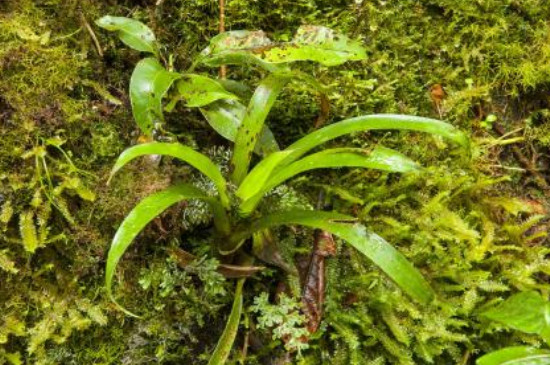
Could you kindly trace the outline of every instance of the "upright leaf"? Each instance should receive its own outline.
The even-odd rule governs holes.
[[[240,207],[241,214],[248,215],[252,212],[265,193],[289,179],[299,174],[310,170],[324,168],[361,167],[391,172],[410,172],[418,169],[418,164],[394,150],[382,147],[376,147],[371,151],[355,148],[341,148],[325,150],[308,156],[277,170],[278,164],[295,151],[287,149],[279,152],[279,157],[273,164],[269,165],[269,169],[264,168],[263,161],[252,170],[243,183],[254,187],[254,190],[241,187],[236,195],[243,201]]]
[[[106,288],[109,296],[119,308],[129,315],[136,316],[119,305],[114,298],[112,291],[112,283],[116,268],[118,263],[130,245],[137,236],[145,227],[151,221],[170,206],[182,200],[199,199],[207,202],[213,210],[219,213],[224,210],[215,199],[206,195],[200,190],[188,184],[179,184],[152,194],[141,201],[126,217],[118,229],[114,237],[108,254],[106,268]]]
[[[233,346],[238,330],[241,315],[243,306],[243,299],[242,292],[245,279],[238,279],[235,296],[230,315],[225,328],[207,365],[221,365],[225,364]]]
[[[527,333],[537,334],[541,336],[546,342],[550,344],[550,302],[541,297],[540,293],[533,291],[517,293],[497,306],[482,313],[482,316],[505,325],[511,328]]]
[[[273,74],[264,79],[256,89],[251,99],[241,124],[237,132],[234,150],[231,162],[232,171],[231,178],[234,183],[240,184],[246,175],[252,155],[263,128],[265,120],[274,103],[285,84],[290,80],[287,77]]]
[[[160,122],[164,121],[162,109],[162,99],[175,80],[179,79],[181,75],[177,73],[168,71],[154,58],[147,58],[140,61],[136,66],[131,77],[130,84],[130,98],[134,117],[138,125],[145,135],[151,135],[156,122]]]
[[[247,175],[236,192],[236,196],[243,200],[247,199],[258,193],[267,182],[272,172],[279,163],[291,153],[291,151],[281,151],[270,154],[266,157],[255,166]]]
[[[181,160],[189,164],[197,169],[212,180],[216,187],[223,205],[229,209],[229,198],[227,194],[227,183],[217,166],[206,156],[186,146],[176,143],[152,142],[136,145],[125,150],[118,158],[111,172],[109,181],[115,173],[128,163],[136,158],[147,155],[159,155],[170,156]]]
[[[284,225],[301,225],[326,231],[346,241],[356,249],[370,259],[412,298],[422,303],[428,303],[434,298],[434,292],[423,277],[403,255],[381,237],[367,230],[363,225],[356,223],[353,217],[331,212],[291,210],[265,216],[240,229],[235,231],[228,241],[222,245],[221,252],[227,254],[235,251],[243,241],[255,232],[275,226]]]
[[[476,365],[550,365],[550,351],[538,349],[530,347],[517,346],[515,347],[507,347],[487,354],[476,360]]]
[[[96,21],[97,25],[109,31],[114,31],[118,32],[119,37],[123,43],[135,50],[157,54],[158,54],[158,49],[154,33],[144,24],[136,20],[124,17],[104,16]]]
[[[235,100],[218,100],[202,108],[201,111],[212,128],[222,136],[230,141],[234,142],[237,135],[237,131],[243,120],[246,112],[246,107],[241,103]],[[256,153],[264,156],[279,150],[279,147],[270,129],[265,124],[254,150]]]

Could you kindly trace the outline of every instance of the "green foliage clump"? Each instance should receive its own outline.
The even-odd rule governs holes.
[[[524,127],[517,145],[527,158],[538,157],[536,169],[547,167],[548,129],[548,2],[541,0],[511,1],[346,1],[230,0],[226,2],[226,29],[264,29],[275,40],[288,41],[293,31],[303,23],[329,26],[362,41],[369,57],[366,61],[334,69],[300,66],[330,88],[331,114],[334,121],[354,115],[384,112],[398,112],[446,118],[468,130],[482,141],[470,166],[446,160],[445,145],[436,139],[421,143],[415,134],[396,139],[396,133],[362,133],[347,141],[364,148],[376,136],[376,141],[436,167],[420,177],[402,178],[371,172],[329,173],[297,180],[267,198],[291,206],[298,200],[306,207],[317,200],[318,191],[304,186],[326,190],[336,208],[354,212],[388,238],[431,280],[443,304],[430,310],[410,302],[360,256],[340,245],[337,258],[328,258],[326,315],[319,334],[311,340],[300,364],[472,363],[482,353],[513,344],[541,345],[540,339],[483,323],[476,314],[514,292],[534,289],[546,294],[548,268],[545,232],[548,201],[506,147],[486,142],[498,136],[482,123],[493,113],[508,132]],[[172,55],[174,68],[184,69],[218,31],[217,1],[208,0],[147,2],[113,1],[107,2],[43,0],[31,1],[8,0],[0,3],[0,180],[0,231],[0,309],[4,315],[0,323],[0,363],[55,363],[59,364],[177,362],[197,363],[208,357],[197,356],[213,348],[216,338],[189,335],[206,332],[192,318],[202,318],[221,332],[230,304],[222,300],[216,310],[193,304],[193,297],[202,298],[202,280],[192,276],[198,294],[182,300],[177,296],[184,288],[174,288],[164,309],[143,308],[144,321],[123,320],[100,294],[105,250],[117,224],[139,198],[178,179],[195,180],[186,168],[163,162],[163,176],[148,162],[122,173],[108,190],[103,184],[115,156],[136,137],[125,90],[138,55],[120,48],[119,42],[95,28],[92,20],[106,13],[131,16],[148,24]],[[46,146],[54,172],[77,178],[97,196],[93,203],[81,198],[73,188],[61,193],[75,224],[70,224],[58,208],[52,207],[48,225],[50,238],[63,234],[63,240],[44,243],[31,256],[21,243],[20,220],[34,222],[37,237],[40,230],[39,211],[31,205],[36,189],[34,158],[22,159],[22,155],[57,135],[67,142],[62,146],[77,168],[96,174],[98,180],[68,172],[66,159],[54,147]],[[142,268],[172,276],[182,275],[154,244],[162,228],[153,225],[147,229],[121,265],[125,284],[117,289],[120,299],[134,308],[147,302],[137,299],[143,295],[158,305],[152,285],[145,291],[138,282]],[[293,82],[276,103],[268,123],[283,147],[310,131],[320,107],[308,86]],[[178,107],[167,118],[180,139],[201,149],[224,142],[204,131],[205,124],[197,113]],[[56,318],[51,310],[58,301],[66,304],[58,323],[50,323],[52,337],[41,342],[33,356],[27,353],[32,329],[45,318]],[[282,240],[284,255],[290,263],[296,253],[308,253],[312,232],[299,229],[300,237],[289,234]],[[197,231],[172,229],[176,223],[163,216],[168,240],[183,234],[198,258],[208,253]],[[92,303],[110,320],[102,326],[76,304],[83,301]],[[257,80],[259,72],[233,65],[227,69],[229,78]],[[441,83],[447,92],[439,110],[430,98],[429,86]],[[104,54],[101,59],[80,14],[92,25]],[[296,276],[276,276],[270,269],[265,277],[291,282],[296,296],[299,292]],[[268,343],[263,352],[285,352],[282,343]],[[61,276],[69,284],[64,292],[47,284],[57,285]],[[137,178],[140,170],[146,171],[147,181]],[[178,305],[192,310],[171,312]],[[35,235],[27,226],[27,237]]]

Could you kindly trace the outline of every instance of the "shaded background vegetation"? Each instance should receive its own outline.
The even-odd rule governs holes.
[[[550,144],[549,104],[550,70],[550,3],[542,0],[454,0],[399,1],[227,0],[227,29],[262,29],[281,40],[291,35],[300,24],[324,24],[363,41],[369,60],[332,69],[302,66],[331,88],[331,120],[371,113],[406,113],[446,119],[473,136],[472,160],[451,155],[442,140],[415,134],[375,133],[357,135],[348,141],[360,146],[377,143],[396,148],[429,167],[424,174],[404,177],[360,170],[324,172],[313,181],[332,198],[332,204],[359,217],[396,246],[428,277],[441,301],[428,309],[413,303],[361,256],[341,244],[336,258],[328,260],[326,314],[321,329],[297,363],[364,364],[469,364],[481,353],[515,343],[540,344],[538,338],[513,333],[481,321],[475,314],[496,300],[521,290],[536,289],[548,294],[550,267],[546,237],[548,148]],[[165,164],[160,170],[144,161],[123,173],[108,188],[104,182],[116,155],[139,138],[127,98],[128,77],[140,56],[94,26],[92,21],[105,14],[135,17],[152,27],[162,44],[173,53],[175,68],[184,69],[217,31],[217,0],[122,1],[62,0],[6,0],[0,4],[0,363],[87,364],[206,363],[230,309],[232,283],[216,275],[214,262],[205,258],[186,271],[177,267],[166,250],[169,246],[183,246],[201,256],[200,207],[177,208],[162,218],[161,226],[150,226],[122,263],[117,292],[129,308],[138,308],[144,319],[126,319],[103,295],[104,254],[116,227],[135,202],[151,191],[167,186],[173,178],[196,179],[184,166]],[[286,90],[268,122],[284,146],[310,130],[319,111],[315,96],[296,84]],[[168,115],[170,128],[184,142],[203,150],[226,143],[212,134],[199,115],[181,108]],[[280,362],[284,347],[264,334],[263,345],[250,359],[250,363]],[[271,291],[282,278],[276,270],[264,274],[273,287],[250,280],[246,305],[262,292]],[[304,231],[302,242],[282,241],[287,258],[308,251],[310,232]],[[230,66],[228,77],[254,82],[258,71]],[[444,85],[447,95],[439,104],[429,92],[434,83]],[[520,140],[505,146],[494,139],[505,133]],[[101,56],[92,38],[97,36]],[[300,190],[300,178],[292,184]]]

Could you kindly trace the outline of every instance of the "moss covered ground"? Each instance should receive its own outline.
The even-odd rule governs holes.
[[[356,251],[339,244],[337,257],[327,260],[325,319],[300,356],[286,353],[283,342],[257,330],[246,363],[239,352],[245,337],[240,335],[231,358],[234,364],[473,364],[479,355],[508,345],[521,344],[544,346],[538,337],[511,331],[478,317],[481,310],[514,293],[534,289],[549,295],[548,231],[550,140],[550,3],[543,0],[353,0],[226,0],[226,29],[262,29],[277,39],[287,39],[301,23],[329,26],[364,42],[369,59],[331,69],[305,64],[302,68],[330,87],[331,123],[357,114],[402,113],[445,119],[472,137],[471,157],[452,150],[440,139],[417,134],[371,133],[348,137],[347,142],[360,147],[379,143],[399,150],[428,167],[422,174],[403,176],[360,170],[322,172],[306,180],[325,192],[334,207],[360,218],[403,252],[422,271],[438,294],[438,303],[427,308],[413,302]],[[105,180],[116,157],[126,147],[137,142],[139,135],[131,114],[127,90],[131,71],[141,56],[95,26],[94,20],[105,14],[129,16],[148,24],[172,55],[176,68],[184,69],[218,31],[218,3],[211,0],[26,0],[3,0],[0,9],[0,364],[206,364],[230,311],[234,282],[218,275],[215,261],[204,257],[183,271],[169,256],[170,247],[184,246],[199,257],[205,255],[201,206],[176,207],[145,232],[127,254],[118,271],[117,297],[128,307],[138,310],[144,318],[132,319],[117,310],[104,294],[103,283],[106,250],[122,218],[139,199],[177,179],[197,179],[186,167],[166,163],[161,170],[146,160],[132,165],[108,187]],[[285,91],[267,122],[283,146],[310,131],[319,112],[317,100],[306,88],[294,84]],[[172,130],[181,141],[223,159],[228,144],[212,134],[199,114],[179,107],[167,116]],[[278,308],[258,298],[263,291],[272,293],[281,280],[296,288],[297,280],[270,268],[260,280],[249,280],[245,298],[246,314],[242,329]],[[312,233],[304,230],[299,241],[289,238],[281,242],[286,257],[307,253]],[[281,193],[283,198],[315,201],[318,191],[300,190],[305,181],[302,177],[291,184],[303,197]],[[254,82],[259,72],[230,66],[228,77]]]

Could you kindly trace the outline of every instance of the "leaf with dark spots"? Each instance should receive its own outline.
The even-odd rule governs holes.
[[[235,164],[235,169],[231,175],[231,180],[237,185],[241,183],[247,173],[250,162],[250,156],[249,151],[254,150],[257,140],[253,138],[251,143],[246,144],[251,140],[246,131],[254,137],[264,128],[264,124],[267,117],[278,96],[284,87],[290,80],[288,75],[271,74],[261,81],[250,101],[246,112],[235,138],[235,145],[231,161]]]
[[[235,100],[219,100],[205,106],[200,109],[206,119],[212,128],[222,136],[230,141],[234,141],[236,137],[238,129],[241,124],[245,114],[246,108],[243,104]],[[258,141],[254,147],[254,152],[260,155],[266,155],[279,150],[279,147],[270,129],[265,125],[261,131]]]
[[[335,66],[350,60],[361,60],[366,59],[366,51],[360,42],[352,40],[326,27],[306,25],[299,28],[293,40],[289,42],[273,42],[261,31],[235,31],[223,33],[211,39],[210,46],[202,52],[202,62],[208,66],[215,67],[225,64],[255,64],[269,71],[274,72],[282,69],[276,65],[299,61],[314,61],[327,66]]]

